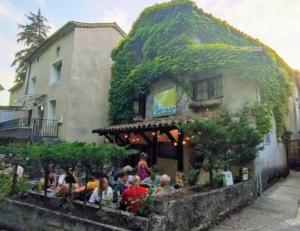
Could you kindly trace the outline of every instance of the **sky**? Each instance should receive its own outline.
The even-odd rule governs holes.
[[[164,2],[167,0],[0,0],[0,83],[6,90],[0,92],[0,105],[7,105],[9,97],[8,89],[13,85],[14,77],[14,68],[10,66],[14,56],[15,52],[22,48],[22,44],[16,43],[16,35],[18,32],[18,24],[23,24],[27,22],[25,16],[30,11],[36,13],[39,7],[43,14],[48,20],[48,24],[52,27],[48,35],[54,32],[68,21],[97,22],[117,22],[125,32],[129,32],[133,23],[145,7],[158,3]],[[235,27],[255,38],[257,38],[274,49],[293,68],[300,69],[300,26],[300,0],[195,0],[198,6],[207,12],[212,14],[217,17],[228,22]]]

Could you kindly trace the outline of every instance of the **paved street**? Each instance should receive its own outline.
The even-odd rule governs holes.
[[[225,220],[219,225],[210,230],[217,231],[235,231],[233,230],[240,231],[277,231],[282,230],[295,231],[300,231],[300,213],[297,218],[298,201],[300,198],[300,172],[291,172],[288,178],[279,182],[263,193],[263,196],[257,199],[253,204]]]

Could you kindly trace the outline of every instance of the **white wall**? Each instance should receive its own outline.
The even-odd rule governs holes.
[[[272,124],[273,128],[269,135],[270,135],[270,143],[268,144],[264,141],[263,145],[264,149],[258,153],[257,157],[255,161],[255,168],[256,166],[255,173],[256,176],[258,189],[261,186],[265,190],[268,186],[268,180],[272,178],[274,174],[276,174],[281,171],[285,170],[287,167],[287,163],[285,147],[283,143],[278,143],[276,135],[276,130],[274,117],[272,120]]]

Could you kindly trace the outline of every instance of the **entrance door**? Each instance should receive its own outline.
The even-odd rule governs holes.
[[[300,140],[290,140],[288,143],[287,151],[288,153],[287,155],[289,167],[291,168],[298,169],[300,166]]]
[[[43,124],[44,112],[44,111],[42,106],[40,106],[42,105],[38,106],[37,117],[38,117],[36,123],[39,137],[40,136],[42,135]]]
[[[30,127],[31,126],[32,116],[32,110],[28,110],[27,121],[27,127]]]

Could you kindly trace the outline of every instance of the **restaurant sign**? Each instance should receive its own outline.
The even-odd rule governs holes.
[[[160,92],[155,95],[154,95],[153,114],[154,117],[158,117],[163,116],[172,115],[176,114],[176,87],[174,86],[173,88]]]

